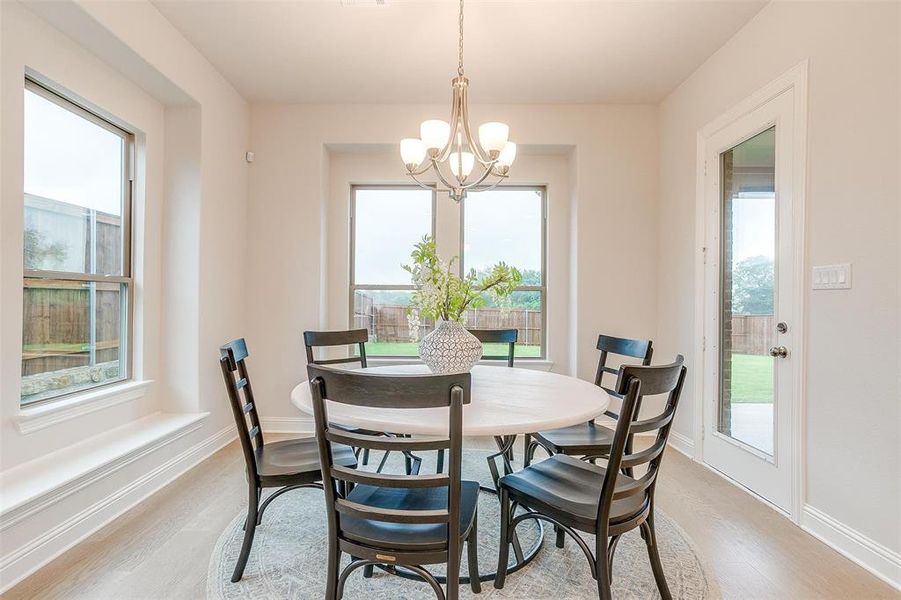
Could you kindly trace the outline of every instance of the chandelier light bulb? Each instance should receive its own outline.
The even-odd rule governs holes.
[[[422,162],[426,154],[426,150],[421,140],[417,138],[406,138],[401,140],[400,147],[400,151],[403,162],[411,171]]]
[[[448,161],[452,174],[458,178],[466,178],[471,172],[474,165],[474,154],[467,152],[462,152],[462,177],[459,170],[461,160],[458,153],[455,152],[450,154]]]
[[[508,140],[504,146],[498,157],[497,164],[502,167],[509,168],[513,163],[516,157],[517,147],[516,143]]]
[[[442,120],[433,119],[425,121],[421,124],[420,129],[421,139],[424,149],[428,151],[439,151],[445,147],[448,141],[450,134],[450,124]]]
[[[478,134],[481,147],[493,158],[497,156],[504,148],[509,136],[509,128],[506,124],[498,122],[488,122],[479,126]]]

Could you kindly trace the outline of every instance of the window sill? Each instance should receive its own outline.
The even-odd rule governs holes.
[[[14,418],[19,432],[24,435],[32,433],[59,423],[126,402],[136,400],[143,397],[153,380],[128,381],[87,391],[62,399],[31,407],[24,407]]]
[[[367,363],[371,366],[386,366],[416,364],[421,364],[422,361],[416,357],[391,357],[379,358],[367,357]],[[553,368],[554,363],[546,359],[533,359],[524,358],[520,359],[515,359],[514,366],[518,368],[543,371],[549,371]],[[481,360],[478,364],[482,366],[502,367],[506,367],[506,362],[501,360]]]

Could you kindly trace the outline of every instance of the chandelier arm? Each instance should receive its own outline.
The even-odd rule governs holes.
[[[436,163],[434,166],[434,170],[439,180],[443,185],[451,190],[456,190],[460,187],[452,184],[446,179],[444,175],[441,171]]]
[[[432,162],[434,159],[427,157],[424,163],[421,163],[416,169],[407,171],[407,174],[412,176],[415,175],[420,175],[428,171],[432,166]]]
[[[469,184],[463,185],[460,189],[471,189],[476,187],[486,180],[492,173],[492,171],[489,167],[489,169],[485,169],[483,174],[475,181]]]
[[[492,160],[482,149],[477,139],[472,136],[468,107],[468,91],[464,88],[462,96],[462,120],[464,129],[464,133],[472,150],[474,155],[484,164]]]
[[[409,176],[421,187],[425,189],[434,190],[435,186],[431,184],[426,183],[420,180],[412,173],[408,173]]]
[[[489,191],[494,189],[498,187],[503,181],[508,176],[501,175],[497,181],[491,184],[485,186],[470,190],[470,191],[479,192]]]
[[[449,134],[448,140],[445,146],[437,155],[435,159],[440,162],[447,160],[454,144],[459,130],[460,112],[460,89],[456,84],[456,79],[454,85],[452,103],[452,110],[450,123],[451,127]]]

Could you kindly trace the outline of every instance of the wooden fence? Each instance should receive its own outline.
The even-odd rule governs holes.
[[[408,342],[412,340],[410,324],[407,314],[407,307],[400,305],[380,305],[373,302],[371,298],[358,294],[355,299],[353,326],[357,328],[367,328],[371,341],[384,342]],[[467,310],[464,323],[467,327],[489,329],[516,328],[518,332],[518,343],[525,345],[541,345],[541,311],[516,308],[505,310],[497,308],[481,308],[476,310]],[[418,340],[426,335],[433,327],[433,321],[419,323]]]
[[[741,354],[762,355],[767,355],[770,348],[776,345],[775,332],[775,315],[732,315],[732,352]]]
[[[90,365],[90,291],[81,281],[27,280],[24,290],[22,375],[31,375],[75,367]],[[120,302],[119,284],[96,283],[96,315],[94,325],[96,331],[95,364],[116,360],[119,356]]]

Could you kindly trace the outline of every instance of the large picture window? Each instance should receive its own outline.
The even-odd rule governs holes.
[[[466,314],[466,327],[487,329],[514,328],[518,330],[517,356],[524,358],[546,358],[546,285],[545,236],[546,228],[545,189],[541,187],[501,187],[494,190],[468,194],[462,204],[463,213],[461,258],[464,271],[473,269],[479,274],[501,261],[518,269],[522,274],[522,283],[513,294],[511,306],[500,307],[493,305],[490,298],[486,297],[486,304]]]
[[[350,323],[352,328],[365,328],[370,332],[367,352],[370,356],[397,357],[417,357],[417,342],[432,330],[434,322],[412,318],[408,310],[414,288],[409,275],[400,265],[409,263],[412,247],[426,235],[435,236],[440,247],[442,234],[461,233],[460,268],[466,271],[473,269],[478,273],[502,261],[521,270],[523,281],[513,294],[511,306],[495,306],[487,296],[485,306],[466,311],[464,324],[470,328],[516,328],[518,332],[517,358],[546,358],[546,193],[543,187],[503,187],[487,192],[469,193],[458,211],[444,211],[436,218],[435,192],[412,186],[352,186],[351,215]],[[507,348],[499,346],[485,349],[487,354],[504,354]]]
[[[54,398],[129,378],[129,337],[132,284],[131,261],[131,214],[133,137],[109,122],[30,80],[24,82],[24,267],[21,404],[26,404]]]
[[[369,329],[368,354],[374,356],[414,356],[418,353],[416,340],[432,328],[433,323],[417,323],[408,318],[407,310],[414,289],[410,276],[400,265],[410,263],[410,253],[414,245],[427,235],[434,236],[435,192],[417,187],[391,186],[353,186],[352,191],[351,224],[351,272],[350,283],[351,327]]]

